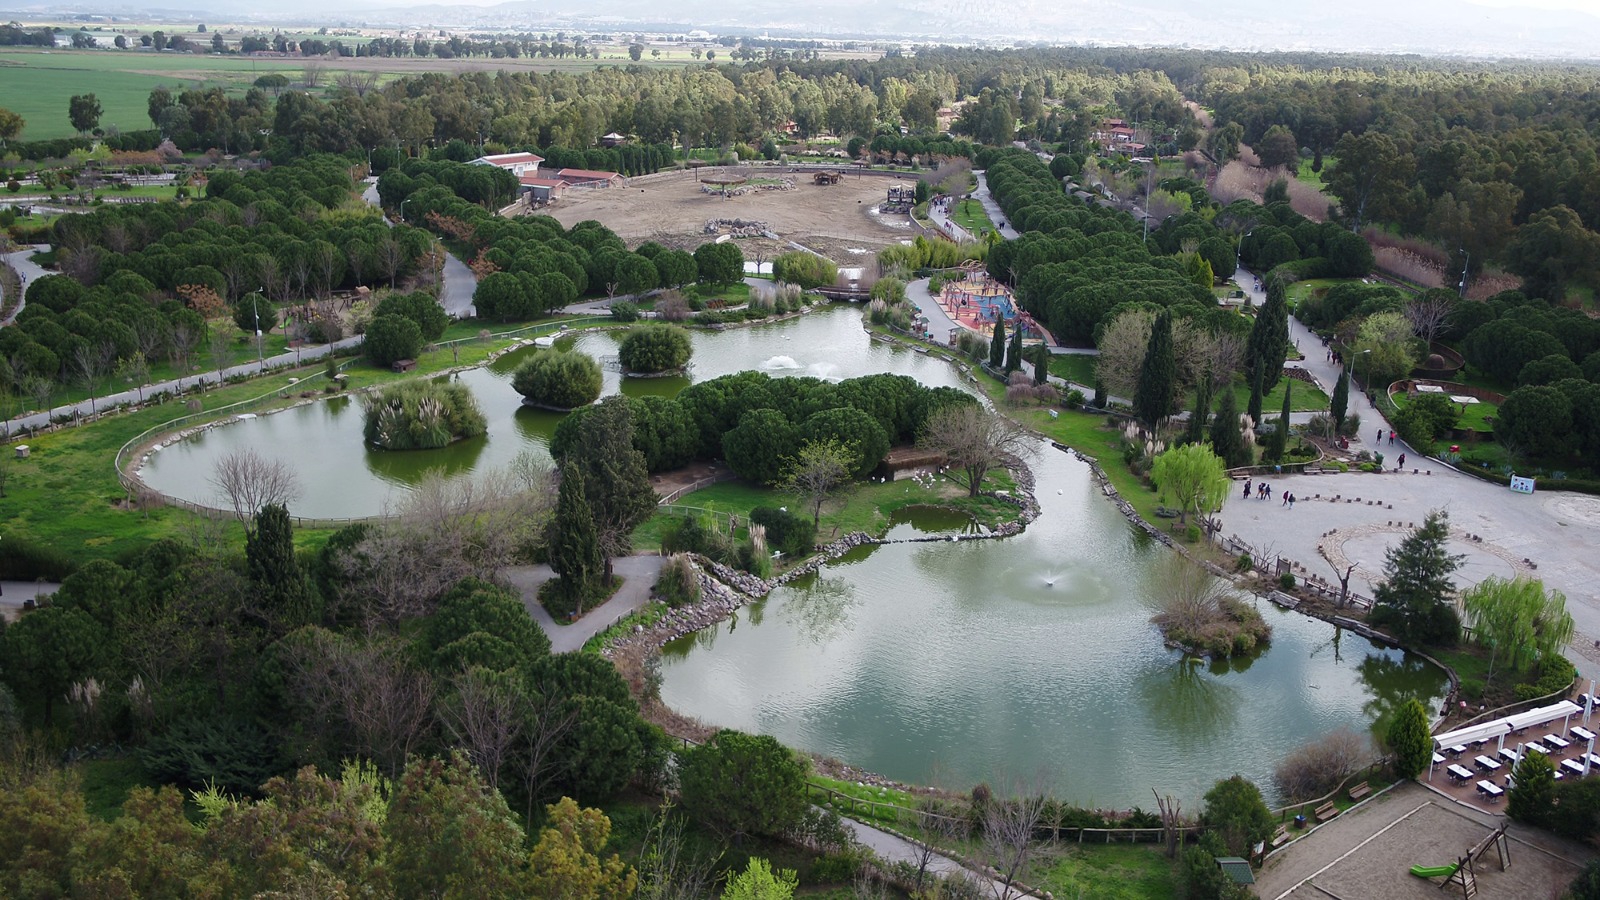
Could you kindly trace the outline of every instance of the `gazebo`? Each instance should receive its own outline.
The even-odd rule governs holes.
[[[701,183],[720,188],[722,195],[726,198],[728,189],[745,184],[748,180],[747,176],[722,173],[700,177]]]

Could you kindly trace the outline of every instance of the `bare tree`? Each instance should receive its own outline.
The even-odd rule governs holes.
[[[344,71],[337,76],[336,83],[339,87],[352,91],[359,97],[363,97],[375,87],[377,80],[377,73],[369,71]]]
[[[641,900],[695,900],[714,895],[712,887],[720,855],[695,854],[684,839],[684,817],[672,815],[668,806],[657,818],[650,831],[638,862],[639,882],[636,896]]]
[[[225,372],[229,366],[232,356],[227,337],[220,329],[214,328],[209,331],[207,339],[207,349],[210,360],[217,375],[217,384],[222,384],[225,379]]]
[[[343,579],[340,602],[355,607],[369,628],[395,625],[407,619],[430,612],[437,601],[452,585],[467,577],[492,579],[536,542],[553,505],[548,476],[543,479],[506,472],[493,472],[480,476],[450,478],[431,472],[383,523],[369,529],[367,536],[336,561]]]
[[[34,408],[38,410],[48,411],[55,392],[55,385],[52,380],[44,376],[34,375],[25,380],[23,384],[24,391],[33,402]]]
[[[534,695],[518,740],[513,747],[513,762],[523,787],[526,800],[526,815],[531,819],[536,803],[545,798],[547,785],[557,771],[569,762],[556,754],[558,747],[578,720],[579,704],[553,696],[554,690],[543,690]]]
[[[1152,619],[1159,625],[1178,629],[1191,634],[1199,632],[1222,616],[1222,599],[1231,595],[1227,583],[1213,576],[1205,569],[1183,557],[1173,556],[1160,573],[1157,602],[1161,611]]]
[[[85,343],[75,346],[73,354],[73,365],[90,396],[91,404],[91,415],[97,415],[96,397],[104,379],[109,372],[115,349],[110,343],[102,343],[97,345]]]
[[[969,496],[976,497],[989,470],[1003,466],[1007,460],[1032,455],[1034,444],[1032,437],[1020,424],[1008,417],[999,415],[976,404],[964,404],[945,406],[930,416],[919,444],[924,447],[943,454],[948,463],[947,476],[967,488]]]
[[[268,296],[280,301],[288,300],[291,285],[288,270],[275,256],[263,254],[260,259],[258,271],[258,279],[262,288]],[[240,287],[240,293],[244,293],[244,288]]]
[[[1013,883],[1023,875],[1032,856],[1034,834],[1043,816],[1046,800],[1041,779],[1035,779],[1036,783],[1016,786],[1009,797],[992,799],[987,803],[983,812],[984,831],[982,841],[982,849],[986,862],[997,873],[990,885],[997,900],[1006,900],[1023,894]]]
[[[391,288],[396,286],[399,272],[406,260],[405,247],[391,235],[386,235],[374,244],[374,254],[377,261],[387,276],[388,283]]]
[[[1456,298],[1447,291],[1432,290],[1410,296],[1404,307],[1403,313],[1410,324],[1414,334],[1421,338],[1431,347],[1444,327],[1450,314],[1454,309]]]
[[[1273,781],[1280,793],[1292,801],[1306,800],[1321,796],[1335,789],[1348,777],[1373,758],[1375,752],[1370,735],[1363,735],[1346,726],[1305,744],[1290,752],[1274,769]]]
[[[317,62],[308,62],[303,69],[303,82],[306,88],[313,89],[320,85],[323,77],[323,73],[322,66]]]
[[[441,706],[441,720],[456,742],[464,746],[469,756],[492,787],[498,789],[500,772],[513,744],[518,740],[525,721],[526,700],[514,678],[480,668],[474,668],[458,674],[452,679],[453,693]]]
[[[191,368],[194,354],[200,341],[200,333],[188,324],[180,323],[173,327],[168,346],[170,362],[180,371],[180,380],[183,373],[187,373]]]
[[[334,755],[362,754],[372,759],[393,778],[425,735],[433,719],[433,678],[413,667],[406,643],[388,639],[350,639],[316,628],[301,637],[284,645],[282,655],[291,695],[302,708],[302,720],[311,732],[310,737]]]
[[[268,504],[287,505],[300,495],[301,490],[293,469],[284,461],[267,459],[250,448],[229,452],[217,462],[210,481],[222,499],[228,503],[238,520],[249,530],[257,513]]]
[[[1175,860],[1181,837],[1181,803],[1169,795],[1164,798],[1152,788],[1155,795],[1163,830],[1163,837],[1166,855]]]
[[[933,795],[921,797],[910,815],[920,837],[912,842],[913,848],[910,863],[915,873],[914,892],[922,891],[929,876],[934,875],[933,868],[934,861],[940,858],[939,844],[950,846],[961,844],[970,832],[968,819],[954,810],[949,809]]]

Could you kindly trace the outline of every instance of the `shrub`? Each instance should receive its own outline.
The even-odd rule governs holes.
[[[775,280],[793,283],[808,290],[833,283],[837,277],[837,268],[833,263],[826,259],[806,251],[793,251],[778,255],[773,262],[773,272]]]
[[[701,597],[701,583],[696,570],[687,556],[682,554],[675,554],[667,559],[663,566],[655,586],[655,595],[662,601],[675,608],[697,602]]]
[[[1297,748],[1282,760],[1274,770],[1273,781],[1279,792],[1290,801],[1301,801],[1323,796],[1335,789],[1343,780],[1362,766],[1373,753],[1370,738],[1348,727],[1344,727]]]
[[[425,342],[437,341],[449,325],[450,317],[434,297],[426,292],[414,292],[407,294],[391,293],[383,298],[376,307],[375,316],[395,315],[410,319],[417,325]]]
[[[637,305],[629,301],[615,301],[611,306],[609,311],[612,319],[619,322],[630,323],[636,321],[640,318],[640,311]]]
[[[367,356],[376,366],[387,367],[401,359],[414,359],[420,352],[424,345],[422,332],[415,322],[408,318],[396,315],[375,316],[368,325],[363,346]]]
[[[529,404],[567,410],[591,404],[599,397],[603,384],[601,369],[592,357],[575,351],[543,350],[537,352],[516,369],[512,382],[513,387]]]
[[[67,554],[51,546],[35,542],[13,532],[0,541],[0,569],[9,580],[30,581],[41,579],[59,583],[78,568],[78,562]]]
[[[761,506],[750,510],[750,522],[765,527],[767,544],[789,556],[802,556],[811,552],[815,546],[816,526],[811,520],[780,508]]]
[[[418,380],[398,384],[363,399],[365,415],[364,437],[368,443],[381,449],[396,450],[433,449],[445,446],[456,440],[482,435],[486,430],[486,420],[470,391],[462,384]]]
[[[1296,578],[1292,573],[1286,572],[1279,576],[1278,582],[1281,589],[1286,590],[1293,590],[1296,584]]]
[[[667,291],[658,296],[654,307],[657,318],[667,322],[681,322],[689,318],[691,311],[691,303],[680,293],[676,291]]]
[[[720,530],[711,514],[686,516],[679,524],[667,530],[662,539],[662,552],[675,554],[686,553],[696,553],[714,561],[727,564],[734,558],[734,549],[732,540]]]
[[[1576,670],[1570,661],[1561,656],[1553,656],[1540,661],[1537,671],[1537,677],[1530,682],[1517,684],[1514,689],[1515,698],[1520,701],[1548,696],[1562,690],[1571,684],[1576,675]]]
[[[1070,389],[1066,395],[1065,400],[1065,404],[1069,409],[1076,410],[1081,409],[1086,402],[1086,398],[1083,392],[1077,389]]]
[[[667,325],[652,325],[632,329],[624,339],[619,350],[620,361],[626,373],[652,374],[680,370],[687,365],[692,353],[692,347],[688,333],[681,328]]]

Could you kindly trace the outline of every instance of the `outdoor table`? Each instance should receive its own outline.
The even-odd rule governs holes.
[[[1552,746],[1558,749],[1565,750],[1570,746],[1570,742],[1554,734],[1547,734],[1542,739],[1543,742]]]
[[[1480,401],[1475,397],[1463,395],[1451,395],[1450,400],[1458,404],[1467,405],[1478,404]]]
[[[1471,780],[1473,776],[1470,771],[1456,764],[1451,764],[1447,769],[1448,774],[1458,782],[1463,784]]]
[[[1501,764],[1495,760],[1488,757],[1480,755],[1475,758],[1475,762],[1480,769],[1487,771],[1493,771],[1500,768]]]
[[[1548,756],[1550,752],[1548,749],[1538,742],[1529,742],[1524,746],[1528,749],[1539,753]]]
[[[1562,760],[1561,768],[1575,775],[1582,776],[1584,767],[1580,761],[1571,759]]]
[[[1457,745],[1447,749],[1448,753],[1453,756],[1459,756],[1465,753],[1467,749],[1466,745]]]
[[[1518,762],[1520,758],[1516,752],[1510,748],[1501,748],[1498,755],[1503,759],[1509,762],[1514,763]]]
[[[1593,754],[1587,754],[1587,758],[1592,766],[1600,766],[1600,756]]]
[[[1503,789],[1489,781],[1481,780],[1477,784],[1477,788],[1479,792],[1486,795],[1492,800],[1498,799],[1503,793]]]
[[[1591,741],[1595,739],[1595,734],[1580,726],[1575,726],[1570,729],[1570,733],[1583,741]]]
[[[1417,385],[1416,390],[1420,393],[1444,393],[1445,389],[1443,387],[1436,385]]]
[[[1432,753],[1432,763],[1435,764],[1443,763],[1445,760],[1444,756],[1436,752]]]

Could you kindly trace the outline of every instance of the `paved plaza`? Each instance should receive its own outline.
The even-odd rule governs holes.
[[[1544,490],[1528,496],[1456,471],[1438,461],[1425,458],[1398,440],[1388,444],[1390,425],[1361,393],[1351,392],[1350,411],[1361,416],[1361,430],[1350,449],[1383,452],[1387,471],[1381,474],[1358,473],[1267,477],[1274,491],[1270,501],[1244,500],[1240,484],[1220,514],[1223,535],[1233,535],[1268,556],[1277,555],[1299,562],[1309,573],[1337,583],[1325,555],[1359,564],[1351,579],[1350,590],[1371,597],[1373,580],[1381,578],[1385,552],[1435,508],[1449,512],[1453,551],[1468,557],[1456,580],[1465,586],[1490,575],[1528,574],[1565,594],[1578,631],[1569,654],[1585,678],[1600,677],[1600,497]],[[1327,361],[1320,339],[1291,317],[1291,337],[1307,358],[1291,365],[1306,368],[1331,397],[1339,369]],[[1256,304],[1264,301],[1264,294],[1254,289],[1254,276],[1241,268],[1234,278]],[[1279,502],[1286,491],[1298,498],[1292,510]],[[1399,454],[1407,454],[1404,473],[1393,472]],[[1376,442],[1381,422],[1383,441]]]

